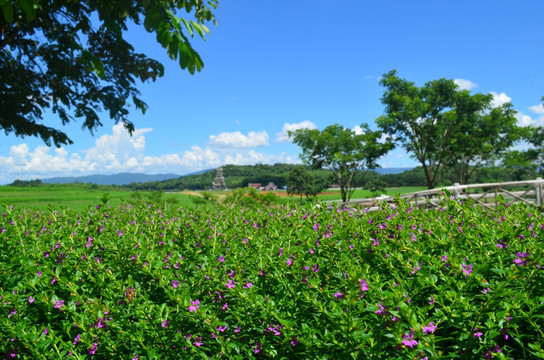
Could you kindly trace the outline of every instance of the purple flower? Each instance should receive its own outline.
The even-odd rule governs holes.
[[[162,327],[164,328],[168,327],[168,320],[166,319],[165,318],[161,324]]]
[[[43,334],[47,335],[48,333],[48,329],[46,326],[42,332]]]
[[[95,354],[97,350],[98,344],[99,343],[95,342],[88,351],[90,355],[94,355]]]
[[[190,312],[196,312],[197,310],[200,306],[200,302],[198,299],[194,301],[192,300],[190,300],[191,304],[188,308]]]
[[[250,282],[247,282],[244,286],[244,288],[250,288],[254,285]]]
[[[236,287],[235,282],[233,282],[230,278],[227,283],[228,284],[223,284],[229,289],[231,289],[235,287],[235,285]]]
[[[415,340],[413,340],[413,332],[410,332],[410,333],[402,335],[403,340],[402,343],[404,346],[412,348],[417,345],[418,345],[418,342]]]
[[[366,279],[362,279],[359,283],[360,286],[361,284],[361,292],[368,291],[368,285],[365,280]]]
[[[334,297],[338,299],[343,299],[345,297],[343,293],[342,292],[338,292],[334,294]]]
[[[485,353],[484,354],[484,359],[489,359],[493,358],[493,354],[500,353],[501,351],[500,347],[501,346],[497,345],[492,347]]]
[[[195,336],[195,340],[198,340],[194,342],[193,345],[197,347],[199,347],[203,345],[202,338],[203,337],[198,337],[197,339]]]
[[[298,345],[300,342],[300,340],[295,336],[293,336],[290,342],[293,347]]]
[[[474,332],[473,335],[475,338],[480,338],[483,334],[482,332],[476,331],[478,332]]]
[[[80,334],[77,334],[73,342],[73,345],[76,345],[80,339]]]
[[[429,334],[434,332],[437,328],[438,327],[434,325],[434,322],[431,322],[427,325],[422,327],[422,330],[424,334]]]
[[[56,300],[54,307],[54,308],[58,308],[60,312],[61,311],[62,311],[61,309],[64,305],[64,300]]]
[[[177,288],[179,284],[179,281],[177,280],[172,280],[171,283],[174,288]]]
[[[381,309],[374,312],[380,316],[383,316],[389,314],[388,310],[387,312],[387,307],[385,307],[380,304],[378,304],[378,307]]]
[[[527,258],[529,255],[529,253],[524,253],[518,252],[517,254],[518,258],[513,261],[515,263],[519,266],[525,266],[528,264],[528,260]]]
[[[473,269],[473,265],[468,265],[464,264],[462,265],[463,269],[463,272],[466,276],[467,277],[473,272],[472,267]]]
[[[32,303],[36,300],[31,296],[29,296],[28,301],[28,303]]]
[[[227,329],[227,326],[219,326],[216,328],[218,330],[216,331],[223,332]]]
[[[220,262],[224,262],[225,260],[224,256],[220,256],[222,255],[218,256],[218,261]]]

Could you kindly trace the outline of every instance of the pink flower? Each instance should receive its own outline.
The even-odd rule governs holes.
[[[61,311],[60,309],[64,306],[64,300],[56,300],[56,304],[55,302],[54,308],[58,308]]]
[[[437,328],[438,327],[434,325],[434,322],[431,322],[427,325],[422,327],[422,330],[424,334],[429,334],[434,332]]]
[[[517,266],[526,266],[528,263],[527,257],[529,256],[529,253],[525,252],[525,253],[518,252],[517,254],[518,258],[513,261],[513,262],[517,264]]]
[[[235,287],[235,285],[236,287],[235,282],[233,282],[230,278],[227,283],[227,284],[224,285],[229,289],[231,289]]]
[[[98,345],[98,343],[94,342],[96,343],[93,343],[92,347],[88,350],[90,355],[94,355],[96,353]]]
[[[368,285],[365,280],[366,279],[362,279],[359,283],[360,286],[361,284],[361,292],[366,291],[368,291]]]
[[[415,340],[413,340],[413,332],[409,332],[411,333],[405,334],[401,337],[404,339],[402,342],[403,345],[407,347],[413,348],[414,346],[418,345],[418,342]]]
[[[177,288],[179,284],[179,281],[177,280],[172,280],[171,283],[174,288]]]
[[[188,307],[188,310],[191,312],[196,312],[197,310],[200,306],[200,302],[198,299],[194,301],[192,300],[190,300],[191,304],[192,305]]]

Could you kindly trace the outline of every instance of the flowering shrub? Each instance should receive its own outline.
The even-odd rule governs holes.
[[[6,207],[0,219],[0,352],[10,359],[158,359],[162,358],[243,359],[252,358],[329,359],[348,358],[401,359],[544,358],[544,267],[543,252],[544,220],[537,208],[504,205],[494,212],[447,199],[437,208],[415,208],[407,204],[386,207],[382,211],[369,213],[354,209],[328,211],[317,207],[273,208],[258,210],[231,209],[171,210],[149,206],[109,208],[103,204],[82,213],[67,211],[34,212]]]

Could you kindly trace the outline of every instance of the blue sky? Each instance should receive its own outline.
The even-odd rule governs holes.
[[[166,75],[156,82],[140,84],[139,89],[150,108],[145,115],[135,112],[130,117],[137,129],[132,138],[103,113],[103,127],[92,136],[77,123],[64,127],[75,144],[59,148],[48,148],[38,139],[0,135],[0,184],[10,183],[15,179],[25,179],[130,172],[183,174],[228,164],[299,162],[299,148],[286,140],[285,130],[303,127],[323,128],[335,123],[354,129],[363,122],[375,129],[374,119],[382,114],[380,76],[396,68],[399,76],[420,85],[439,78],[455,79],[460,86],[473,92],[494,93],[496,104],[510,100],[518,112],[519,124],[544,124],[544,111],[540,100],[544,93],[544,31],[542,25],[543,1],[412,1],[372,1],[348,0],[337,2],[317,0],[263,1],[237,0],[221,0],[216,15],[218,25],[209,24],[210,34],[205,42],[195,38],[194,43],[205,63],[203,71],[192,76],[179,68],[154,41],[154,36],[137,27],[132,27],[126,36],[139,51],[166,64]],[[417,164],[399,148],[380,160],[381,167],[410,167]],[[53,126],[60,122],[48,114],[45,121]]]

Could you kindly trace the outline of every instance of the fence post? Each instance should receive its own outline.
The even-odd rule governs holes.
[[[539,208],[542,204],[542,179],[541,177],[537,177],[536,188],[535,187],[536,200],[536,204]]]
[[[459,188],[460,188],[460,184],[458,183],[454,183],[454,185],[453,194],[456,199],[459,197],[461,192]]]

